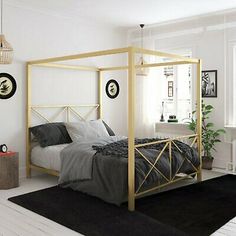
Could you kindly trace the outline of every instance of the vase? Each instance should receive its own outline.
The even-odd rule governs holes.
[[[213,158],[210,158],[206,156],[202,156],[202,169],[212,170],[212,168]]]

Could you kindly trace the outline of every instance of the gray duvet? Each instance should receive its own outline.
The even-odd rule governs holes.
[[[113,136],[97,140],[92,140],[84,142],[72,143],[61,151],[61,169],[59,181],[59,186],[66,188],[71,188],[100,198],[105,201],[119,205],[123,202],[127,201],[128,179],[128,174],[127,166],[128,162],[127,155],[128,146],[126,137]],[[189,164],[188,160],[192,162],[195,167],[199,167],[199,160],[196,150],[181,142],[175,141],[180,150],[179,150],[172,144],[172,166],[171,175],[173,176],[177,173],[186,173],[188,174],[194,172],[193,166]],[[170,174],[169,161],[169,151],[167,147],[162,156],[155,166],[162,172],[160,173],[154,170],[151,172],[141,190],[144,190],[154,185],[165,183],[166,181],[165,177],[169,178]],[[150,164],[146,161],[136,152],[135,180],[136,178],[136,190],[150,169]],[[153,163],[165,144],[157,144],[138,149],[149,159],[149,161]],[[135,143],[141,143],[153,141],[157,139],[137,139]]]

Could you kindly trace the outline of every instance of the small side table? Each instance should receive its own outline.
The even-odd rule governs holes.
[[[7,189],[14,188],[19,186],[19,153],[15,152],[9,152],[5,153],[0,153],[0,189]]]

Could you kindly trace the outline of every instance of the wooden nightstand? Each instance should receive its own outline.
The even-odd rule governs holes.
[[[19,154],[16,152],[9,152],[5,153],[0,153],[0,189],[7,189],[14,188],[19,186]]]

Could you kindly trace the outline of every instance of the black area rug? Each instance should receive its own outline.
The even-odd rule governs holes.
[[[137,205],[137,211],[141,212],[165,224],[173,226],[190,235],[202,236],[209,235],[218,229],[231,219],[236,216],[236,175],[226,175],[221,177],[216,178],[206,181],[166,192],[138,200]]]
[[[114,205],[106,203],[99,199],[85,194],[68,189],[64,189],[59,187],[54,187],[26,194],[11,198],[9,200],[19,205],[67,227],[82,234],[90,236],[141,236],[145,235],[150,236],[183,236],[185,234],[176,229],[165,225],[153,219],[138,212],[130,212],[127,210],[127,206],[118,207]]]
[[[86,235],[100,235],[104,236],[109,235],[155,235],[160,236],[164,235],[168,236],[175,235],[209,235],[219,228],[232,218],[236,216],[236,176],[230,175],[225,176],[172,190],[138,200],[136,202],[136,211],[132,213],[127,211],[127,205],[119,207],[106,203],[94,197],[67,189],[63,189],[58,187],[54,187],[15,197],[8,199],[11,201],[67,227]]]

